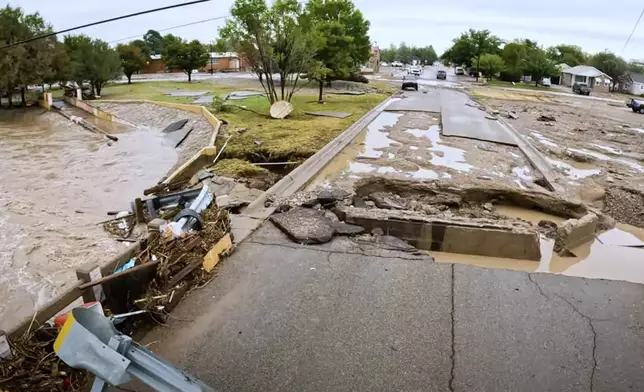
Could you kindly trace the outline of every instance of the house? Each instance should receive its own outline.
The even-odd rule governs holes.
[[[644,95],[644,74],[637,73],[633,72],[628,72],[619,78],[620,91],[629,93],[635,95]]]
[[[564,63],[559,63],[561,64],[556,65],[556,67],[559,73],[559,75],[553,76],[551,78],[551,83],[557,85],[561,84],[561,74],[566,70],[571,68],[570,66]]]
[[[149,59],[146,63],[142,72],[140,72],[144,74],[157,73],[178,73],[183,71],[178,68],[174,68],[170,70],[167,69],[167,65],[162,59],[160,54],[152,54]]]
[[[200,72],[224,72],[229,72],[242,71],[250,67],[246,59],[245,59],[234,52],[211,52],[209,62],[205,66],[200,69]]]
[[[575,83],[585,83],[592,89],[608,90],[612,81],[611,77],[591,66],[581,65],[569,68],[562,71],[561,76],[561,84],[567,86],[571,86]]]

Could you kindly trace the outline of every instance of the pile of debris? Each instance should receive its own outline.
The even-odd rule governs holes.
[[[20,391],[41,392],[64,391],[81,391],[89,389],[90,376],[87,371],[75,369],[68,366],[54,354],[53,345],[58,333],[58,328],[50,325],[44,325],[37,328],[29,329],[18,339],[3,341],[5,337],[0,334],[0,391]]]

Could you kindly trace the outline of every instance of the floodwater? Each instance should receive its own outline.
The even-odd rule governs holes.
[[[31,314],[35,308],[41,307],[67,285],[75,281],[75,268],[89,262],[103,263],[126,246],[111,239],[98,223],[108,218],[106,211],[129,209],[131,201],[142,194],[142,190],[156,183],[174,164],[177,158],[174,148],[165,144],[159,130],[143,129],[111,129],[112,133],[118,133],[119,142],[111,142],[72,123],[61,115],[39,109],[30,109],[25,111],[0,111],[0,153],[3,163],[0,173],[0,329],[9,329]]]
[[[569,276],[618,280],[640,283],[644,283],[644,230],[624,224],[619,224],[615,228],[599,235],[593,240],[589,242],[571,250],[575,257],[562,257],[553,252],[554,240],[541,236],[541,248],[542,258],[539,262],[438,252],[430,252],[437,262],[468,264],[491,268],[510,269],[531,272],[542,272],[555,273]],[[510,217],[524,219],[536,225],[541,220],[549,220],[559,224],[566,219],[537,211],[508,206],[496,205],[495,209],[497,213]]]

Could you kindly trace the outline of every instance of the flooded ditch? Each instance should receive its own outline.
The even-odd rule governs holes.
[[[144,189],[156,183],[176,163],[178,155],[174,148],[165,143],[158,129],[114,127],[109,132],[118,135],[118,142],[112,142],[75,124],[58,114],[33,108],[28,110],[0,111],[0,153],[4,162],[0,177],[0,300],[0,329],[7,329],[44,304],[68,284],[75,281],[75,268],[89,262],[104,262],[127,245],[112,240],[98,223],[108,218],[105,212],[129,209],[131,200],[140,195]]]

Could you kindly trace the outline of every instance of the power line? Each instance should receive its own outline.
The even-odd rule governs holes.
[[[223,19],[228,17],[230,15],[224,15],[226,16],[221,16],[213,18],[197,21],[185,24],[170,27],[158,30],[156,31],[158,32],[162,32],[175,29],[208,22]],[[140,37],[146,34],[144,33],[145,34],[141,34],[115,40],[108,42],[110,44],[127,40]]]
[[[631,39],[641,19],[644,14],[644,9],[643,9],[638,18],[628,38],[625,43],[620,55],[623,55],[623,53]]]
[[[170,9],[177,8],[200,3],[208,2],[212,0],[196,0],[188,2],[177,4],[159,8],[148,10],[126,15],[99,21],[63,30],[42,35],[0,47],[0,50],[23,44],[37,40],[46,38],[60,34],[84,28],[106,23],[141,15],[147,14]]]

